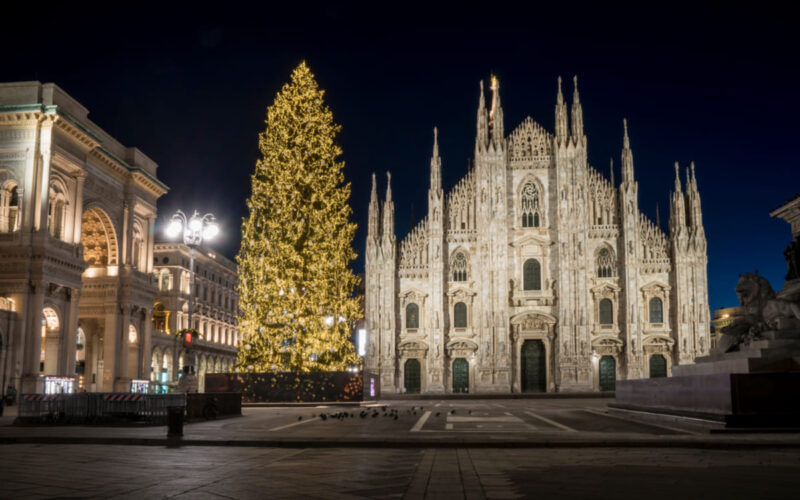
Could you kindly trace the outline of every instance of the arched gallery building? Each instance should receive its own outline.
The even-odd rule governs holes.
[[[0,84],[0,310],[0,367],[4,385],[13,384],[20,392],[42,392],[45,382],[57,380],[53,377],[73,377],[78,391],[128,391],[132,379],[149,379],[151,359],[150,328],[156,290],[153,278],[153,242],[157,200],[168,188],[156,178],[157,164],[136,148],[124,146],[88,119],[88,110],[53,83],[20,82]]]

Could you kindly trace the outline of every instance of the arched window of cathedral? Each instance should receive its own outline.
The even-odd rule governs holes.
[[[457,302],[454,306],[454,328],[467,328],[467,305],[463,302]]]
[[[597,259],[597,276],[602,278],[607,277],[612,277],[616,275],[615,264],[612,254],[607,248],[603,248],[598,252]]]
[[[409,303],[406,307],[406,329],[415,329],[419,328],[419,309],[417,304],[413,303]]]
[[[458,252],[454,257],[451,266],[453,281],[467,281],[467,261],[466,257],[462,252]]]
[[[599,303],[599,323],[602,325],[609,325],[613,324],[613,304],[611,300],[607,298],[602,298]]]
[[[663,304],[661,299],[657,297],[652,297],[649,302],[649,323],[663,323]]]
[[[541,290],[541,266],[538,260],[534,259],[529,259],[524,262],[523,269],[523,290]]]
[[[541,223],[539,190],[533,182],[529,182],[522,188],[521,201],[522,227],[539,227]]]

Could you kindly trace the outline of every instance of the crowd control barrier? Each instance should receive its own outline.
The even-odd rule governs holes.
[[[135,422],[151,425],[165,425],[167,421],[167,408],[172,407],[186,408],[186,394],[173,394],[107,393],[76,393],[74,394],[24,394],[19,398],[18,417],[15,423],[101,424],[108,423]]]

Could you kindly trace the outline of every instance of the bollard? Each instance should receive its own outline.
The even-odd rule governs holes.
[[[172,406],[174,407],[167,407],[167,413],[168,437],[181,437],[183,434],[184,412],[184,408],[182,407]]]

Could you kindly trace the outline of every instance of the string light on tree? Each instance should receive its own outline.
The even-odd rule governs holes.
[[[332,113],[323,101],[324,93],[318,86],[306,64],[302,63],[293,72],[289,83],[285,84],[267,111],[266,130],[258,136],[261,154],[251,178],[252,190],[247,203],[249,214],[243,221],[241,249],[237,257],[240,272],[239,287],[241,311],[240,321],[249,349],[240,350],[238,366],[252,372],[287,371],[344,370],[358,362],[350,336],[350,330],[361,315],[359,302],[352,295],[358,280],[348,266],[357,257],[351,245],[357,226],[350,221],[351,209],[349,205],[350,185],[344,181],[340,147],[335,143],[340,127],[334,123]]]

